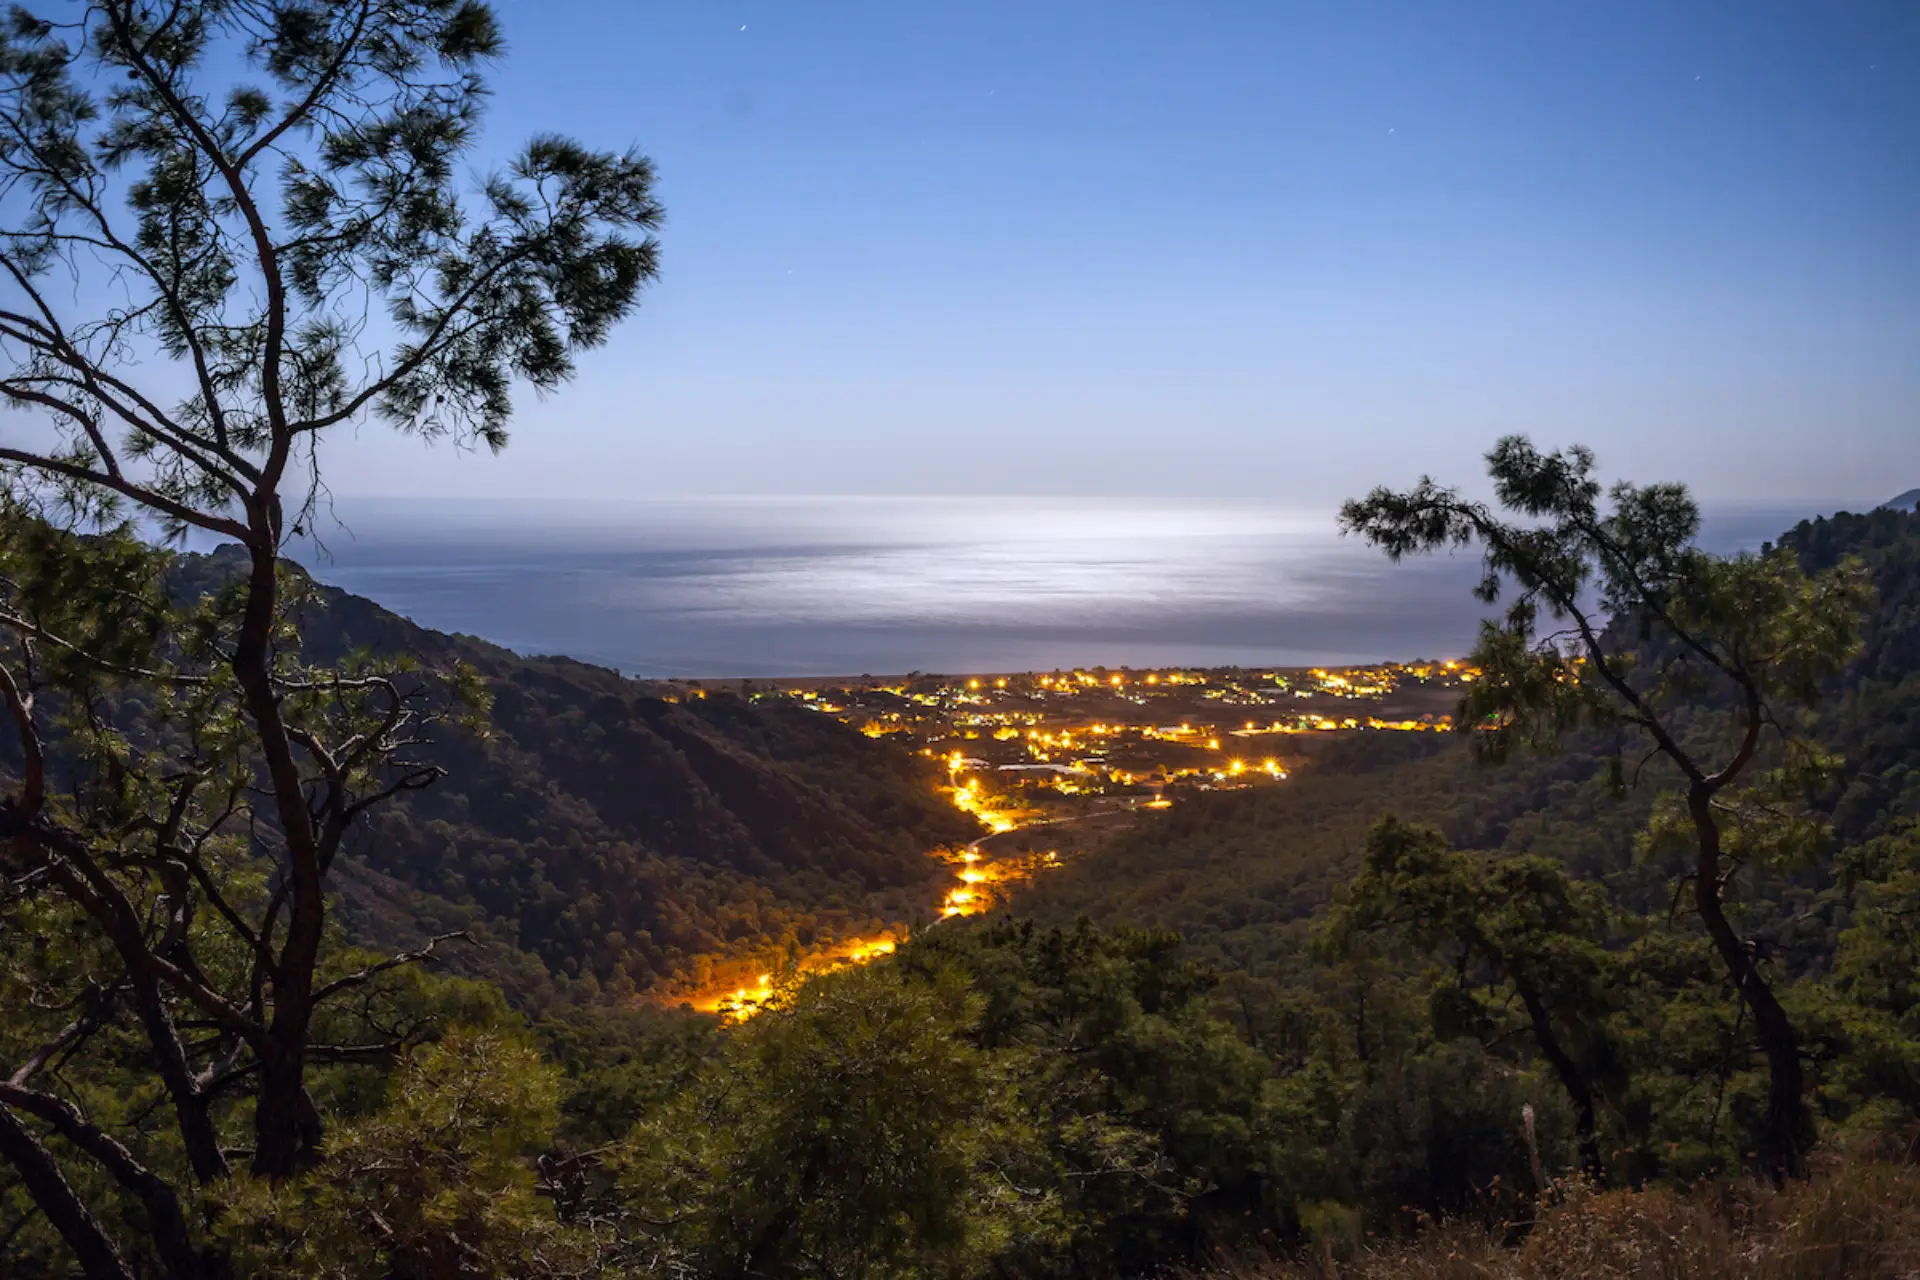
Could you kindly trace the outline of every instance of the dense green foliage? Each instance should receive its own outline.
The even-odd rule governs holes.
[[[1377,733],[1323,745],[1286,788],[1194,797],[1042,880],[1022,904],[1036,920],[950,922],[922,932],[886,963],[811,979],[741,1026],[616,999],[618,974],[594,984],[546,975],[572,939],[519,890],[490,902],[460,878],[533,861],[595,912],[725,906],[727,886],[751,886],[795,920],[839,920],[836,897],[882,911],[888,884],[912,888],[923,839],[960,836],[920,768],[817,714],[719,697],[668,703],[609,673],[424,632],[347,595],[318,590],[297,614],[315,659],[408,652],[431,668],[470,663],[493,696],[495,733],[436,730],[435,761],[457,775],[353,838],[369,869],[344,880],[341,922],[361,937],[418,938],[413,911],[479,922],[484,983],[385,969],[324,1024],[340,1043],[375,1029],[398,1038],[317,1069],[312,1086],[334,1134],[327,1159],[287,1181],[233,1175],[216,1197],[207,1237],[249,1275],[1066,1276],[1132,1274],[1243,1249],[1336,1253],[1440,1219],[1493,1230],[1536,1213],[1544,1190],[1580,1170],[1600,1186],[1688,1185],[1748,1168],[1767,1119],[1768,1073],[1724,970],[1672,886],[1689,864],[1662,851],[1657,774],[1623,788],[1617,729],[1591,728],[1492,768],[1457,740]],[[1807,523],[1781,541],[1811,572],[1853,556],[1877,589],[1858,655],[1810,708],[1801,732],[1843,760],[1804,781],[1803,801],[1832,831],[1802,859],[1746,868],[1730,903],[1802,1033],[1811,1119],[1824,1143],[1865,1153],[1901,1151],[1920,1125],[1920,836],[1912,818],[1920,517],[1884,512]],[[74,1101],[97,1121],[134,1124],[143,1157],[163,1169],[176,1162],[132,1043],[66,1068]],[[58,1274],[63,1245],[1,1174],[13,1226],[4,1255],[19,1274]],[[675,876],[628,900],[598,838],[611,830]],[[109,1225],[140,1220],[142,1206],[95,1178],[81,1189]],[[673,798],[629,804],[630,758],[649,760]],[[86,963],[55,915],[32,926],[72,966]],[[172,590],[220,577],[216,560],[172,564]],[[8,1028],[22,1046],[55,1031],[52,1013]],[[1690,736],[1714,731],[1715,704],[1705,697]],[[623,966],[629,957],[603,935],[579,935]],[[335,972],[376,958],[342,949]],[[821,848],[792,842],[817,822]]]
[[[1462,743],[1425,744],[1374,737],[1319,754],[1289,791],[1201,798],[1036,888],[1026,905],[1046,916],[1151,921],[1180,928],[1190,948],[1228,971],[1222,1006],[1254,1041],[1278,1054],[1297,1042],[1303,1018],[1344,1025],[1357,1057],[1425,1055],[1449,1039],[1522,1069],[1550,1069],[1572,1117],[1589,1094],[1599,1138],[1591,1161],[1621,1180],[1693,1176],[1744,1164],[1765,1107],[1765,1081],[1745,1012],[1674,893],[1690,864],[1662,843],[1655,771],[1624,792],[1615,765],[1623,737],[1608,727],[1564,737],[1558,751],[1485,768]],[[1810,1105],[1829,1139],[1902,1138],[1914,1124],[1915,938],[1908,922],[1914,894],[1914,697],[1920,690],[1915,607],[1920,598],[1920,517],[1884,510],[1803,523],[1779,544],[1812,574],[1852,558],[1865,566],[1876,595],[1855,657],[1798,718],[1798,735],[1832,766],[1800,777],[1806,840],[1790,858],[1744,863],[1728,888],[1731,910],[1802,1032]],[[1683,730],[1691,742],[1713,730],[1717,704],[1704,693]],[[1362,832],[1388,814],[1423,824]],[[1376,1081],[1405,1066],[1375,1061],[1361,1076]]]

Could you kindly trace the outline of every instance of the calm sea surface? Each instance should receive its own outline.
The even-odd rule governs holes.
[[[716,498],[613,503],[341,501],[320,545],[296,550],[317,576],[438,630],[469,633],[528,654],[565,654],[639,675],[719,676],[1014,671],[1077,665],[1321,664],[1462,654],[1470,645],[1481,609],[1468,595],[1477,560],[1444,557],[1397,566],[1334,529],[1333,513],[1228,503],[1055,499]],[[1703,540],[1716,549],[1756,546],[1813,511],[1776,506],[1711,511]]]

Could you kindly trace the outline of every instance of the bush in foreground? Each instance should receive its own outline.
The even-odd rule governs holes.
[[[1324,1241],[1317,1256],[1292,1264],[1241,1264],[1210,1273],[1215,1280],[1560,1280],[1870,1280],[1920,1276],[1920,1167],[1868,1161],[1835,1162],[1812,1181],[1778,1190],[1756,1185],[1707,1185],[1690,1193],[1661,1189],[1595,1192],[1572,1186],[1560,1202],[1544,1210],[1533,1230],[1515,1244],[1482,1229],[1436,1225],[1405,1243],[1355,1251],[1343,1261],[1334,1241]]]

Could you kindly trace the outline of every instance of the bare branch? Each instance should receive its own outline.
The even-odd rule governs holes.
[[[99,671],[127,678],[154,681],[180,687],[200,686],[209,683],[210,677],[175,673],[121,665],[107,661],[35,623],[12,613],[0,611],[0,626],[72,654]]]
[[[42,1142],[13,1113],[9,1107],[0,1102],[0,1154],[12,1164],[35,1203],[75,1253],[88,1280],[134,1280],[134,1276],[112,1239],[80,1198]]]
[[[26,822],[33,820],[45,805],[45,763],[43,747],[33,717],[33,697],[21,690],[5,664],[0,662],[0,695],[4,698],[20,740],[24,759],[24,773],[20,798],[9,807],[14,808],[16,820]]]
[[[226,517],[207,514],[165,496],[147,486],[134,483],[114,474],[100,472],[69,462],[17,448],[0,446],[0,461],[12,462],[24,467],[106,489],[189,525],[233,538],[244,543],[252,542],[252,533],[248,526]]]
[[[171,1280],[186,1280],[203,1274],[178,1196],[164,1178],[140,1162],[127,1147],[82,1114],[71,1102],[52,1094],[23,1088],[12,1082],[0,1083],[0,1113],[10,1107],[33,1115],[49,1124],[56,1133],[97,1162],[115,1181],[138,1198],[149,1215],[153,1238]]]
[[[424,946],[415,950],[398,954],[326,984],[315,990],[314,999],[316,1004],[341,992],[364,984],[380,974],[401,967],[434,959],[437,946],[443,942],[455,939],[472,942],[467,930],[457,930],[433,936]]]

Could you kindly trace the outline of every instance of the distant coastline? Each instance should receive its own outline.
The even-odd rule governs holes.
[[[1239,502],[1054,499],[687,499],[606,503],[341,500],[320,544],[292,548],[318,579],[368,597],[426,627],[476,636],[522,653],[564,655],[646,679],[845,679],[887,672],[1018,673],[1085,666],[1298,668],[1460,655],[1471,648],[1481,610],[1467,590],[1478,572],[1473,555],[1394,565],[1336,532],[1332,512]],[[1818,503],[1708,507],[1703,541],[1715,551],[1757,546],[1824,508]]]

